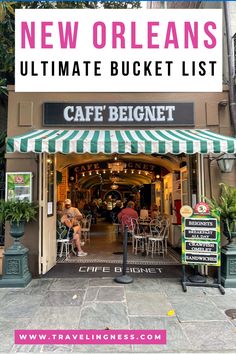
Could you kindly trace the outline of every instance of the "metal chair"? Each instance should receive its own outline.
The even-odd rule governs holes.
[[[89,215],[85,218],[81,219],[80,223],[81,229],[81,237],[85,243],[86,242],[89,241],[90,243],[90,230],[91,226],[92,216]]]
[[[148,255],[150,251],[152,259],[155,253],[156,254],[162,254],[164,258],[165,251],[165,247],[164,243],[165,241],[166,229],[169,228],[169,225],[162,226],[160,230],[159,225],[155,225],[154,222],[150,227],[150,231],[152,235],[148,238],[147,249],[147,255]]]
[[[112,225],[113,225],[115,230],[115,234],[116,238],[118,237],[120,230],[121,224],[119,223],[117,213],[110,212],[112,213],[109,215],[111,215]]]
[[[149,235],[140,232],[140,230],[138,222],[136,219],[131,219],[131,228],[130,232],[132,236],[132,249],[134,254],[137,255],[137,253],[140,249],[141,252],[144,252],[147,248],[147,240]]]
[[[63,256],[63,251],[65,251],[65,253],[66,259],[69,255],[69,245],[70,241],[68,233],[68,229],[58,220],[57,221],[57,230],[56,228],[57,243],[58,247],[60,243],[60,251],[58,254],[60,258]]]

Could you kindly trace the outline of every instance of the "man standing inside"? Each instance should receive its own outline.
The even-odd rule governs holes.
[[[78,209],[71,206],[71,201],[70,199],[66,199],[64,203],[65,204],[65,208],[62,215],[61,222],[63,224],[68,228],[68,230],[72,229],[73,231],[73,239],[75,243],[78,250],[77,256],[81,257],[82,256],[86,256],[87,254],[82,250],[81,245],[81,239],[80,241],[81,235],[81,229],[78,221],[82,219],[82,215]]]

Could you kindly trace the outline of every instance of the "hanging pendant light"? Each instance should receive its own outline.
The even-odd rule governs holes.
[[[119,185],[113,183],[111,186],[111,189],[114,190],[118,189],[119,187]]]

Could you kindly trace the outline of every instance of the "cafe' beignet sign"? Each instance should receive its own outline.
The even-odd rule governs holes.
[[[73,126],[77,127],[86,126],[130,126],[134,125],[153,126],[176,126],[180,125],[189,126],[194,126],[194,104],[191,102],[180,103],[172,102],[155,102],[149,103],[145,102],[133,103],[113,103],[109,102],[93,103],[59,103],[53,102],[51,103],[45,103],[44,106],[43,124],[46,126]]]

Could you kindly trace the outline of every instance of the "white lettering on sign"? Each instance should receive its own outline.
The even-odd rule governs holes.
[[[159,106],[158,105],[148,106],[114,106],[110,105],[108,108],[108,122],[170,122],[174,121],[174,116],[173,114],[177,108],[173,105]],[[85,106],[83,107],[78,105],[76,106],[70,106],[65,106],[63,113],[64,120],[67,122],[103,122],[104,118],[103,113],[106,106]]]
[[[63,116],[64,116],[65,121],[70,122],[90,122],[92,117],[95,122],[102,122],[103,118],[102,114],[103,108],[102,106],[85,106],[83,111],[82,106],[68,106],[64,108]]]
[[[107,273],[111,272],[120,273],[122,272],[122,267],[118,266],[113,267],[115,268],[108,266],[81,266],[78,268],[78,272],[83,273],[94,273],[98,272]],[[135,267],[127,267],[126,269],[127,273],[142,273],[157,274],[157,273],[161,274],[162,272],[162,268],[144,267],[145,268],[137,266]]]

